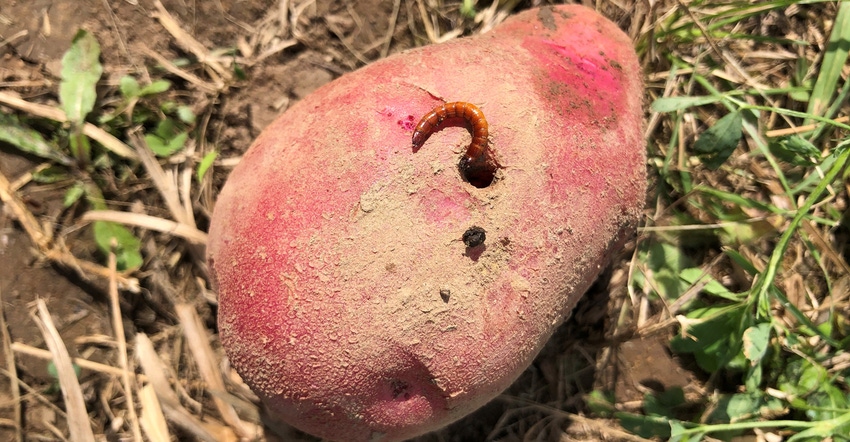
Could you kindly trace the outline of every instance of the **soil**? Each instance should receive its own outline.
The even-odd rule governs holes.
[[[534,407],[542,404],[578,414],[588,410],[580,397],[594,389],[612,391],[617,403],[639,402],[647,392],[687,386],[695,379],[666,349],[667,335],[639,338],[626,335],[612,341],[613,324],[626,297],[622,274],[628,263],[624,258],[595,286],[525,374],[506,393],[477,412],[442,431],[421,437],[421,441],[518,440],[532,430],[556,439],[563,430],[575,437],[595,439],[594,432],[580,425],[570,426],[569,418]],[[223,93],[209,97],[186,83],[178,83],[174,97],[208,118],[207,141],[219,148],[222,159],[241,155],[260,131],[287,107],[334,78],[380,57],[394,2],[386,0],[340,2],[317,0],[303,10],[301,36],[289,47],[243,69],[246,76]],[[141,79],[160,78],[163,74],[145,52],[147,48],[170,60],[188,56],[153,16],[156,9],[153,0],[8,0],[0,6],[0,90],[17,93],[27,100],[55,105],[61,58],[79,28],[94,33],[101,46],[104,69],[103,88],[114,90],[120,77],[131,73]],[[87,281],[44,260],[8,211],[0,212],[0,297],[11,341],[45,349],[44,340],[32,316],[35,299],[44,299],[68,348],[74,354],[98,362],[115,364],[115,350],[104,336],[112,336],[105,284]],[[271,46],[250,39],[278,12],[278,2],[267,0],[228,0],[197,2],[163,0],[164,7],[207,49],[249,47],[258,53]],[[23,390],[24,430],[28,440],[55,440],[66,427],[62,413],[52,405],[62,401],[46,360],[15,353],[18,376],[31,390]],[[144,292],[121,299],[127,338],[141,330],[164,339],[177,333],[173,312],[154,292]],[[58,230],[73,225],[77,210],[63,208],[64,187],[54,184],[29,184],[18,191],[38,219],[55,224]],[[82,369],[80,377],[89,404],[94,404],[96,431],[115,439],[108,403],[121,395],[97,373]],[[418,18],[413,2],[402,2],[388,53],[424,44],[424,36],[412,31],[411,21]],[[41,161],[0,142],[0,172],[12,181],[33,170]],[[3,372],[0,393],[0,440],[14,440],[8,372]],[[103,261],[85,229],[71,230],[64,238],[76,256]],[[211,333],[215,333],[215,305],[198,304]],[[315,440],[294,430],[288,436],[266,436],[270,440]],[[170,272],[186,279],[172,283],[178,288],[194,284],[192,272]],[[221,167],[213,186],[219,188],[228,171]],[[155,204],[156,197],[146,197],[145,203]],[[0,361],[8,357],[0,347]],[[551,424],[539,425],[546,416]],[[195,393],[204,391],[187,384]],[[146,283],[156,276],[147,274]],[[600,422],[603,428],[614,423]]]

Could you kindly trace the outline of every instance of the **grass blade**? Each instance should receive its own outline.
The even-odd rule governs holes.
[[[824,112],[830,104],[831,99],[835,91],[850,50],[850,2],[842,2],[839,7],[827,47],[817,79],[809,101],[807,113],[823,117]]]

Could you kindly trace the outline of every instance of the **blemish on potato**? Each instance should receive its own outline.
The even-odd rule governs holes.
[[[409,389],[410,389],[410,385],[406,382],[396,379],[396,380],[391,381],[390,387],[391,385],[393,399],[400,400],[407,400],[411,397]]]
[[[481,245],[485,242],[486,238],[486,231],[482,228],[478,226],[472,226],[463,233],[462,238],[465,245],[469,248],[473,248]]]

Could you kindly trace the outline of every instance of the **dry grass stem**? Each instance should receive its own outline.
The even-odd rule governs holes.
[[[4,174],[0,173],[0,199],[11,211],[38,250],[46,259],[67,269],[74,271],[82,278],[87,280],[92,275],[104,280],[108,280],[110,274],[107,268],[91,262],[80,260],[73,256],[62,241],[54,241],[49,229],[42,227],[30,210],[27,209],[26,205],[12,188],[11,184]],[[117,278],[122,289],[138,293],[140,289],[140,285],[138,279],[121,274]]]
[[[242,160],[242,156],[238,156],[234,157],[224,158],[215,161],[215,166],[220,167],[228,168],[232,168],[239,164]]]
[[[180,68],[164,57],[157,52],[150,49],[144,45],[140,45],[140,49],[142,53],[156,61],[164,69],[168,72],[183,79],[196,87],[202,92],[209,95],[214,95],[222,91],[215,85],[213,85],[191,73]]]
[[[68,122],[67,117],[63,111],[56,107],[32,103],[5,92],[0,92],[0,103],[22,111],[38,117],[44,118],[63,123]],[[134,151],[121,141],[102,129],[90,123],[83,124],[83,134],[96,141],[115,154],[131,160],[138,160]]]
[[[278,0],[278,9],[279,35],[284,36],[288,34],[289,20],[288,18],[290,5],[289,4],[289,0]]]
[[[150,339],[144,334],[137,334],[135,341],[136,346],[135,353],[143,372],[148,376],[148,385],[152,387],[166,416],[166,419],[185,431],[193,435],[198,439],[207,442],[217,442],[223,433],[221,424],[215,425],[212,429],[210,423],[206,423],[197,418],[181,404],[176,394],[171,387],[165,375],[166,368],[156,352]]]
[[[39,173],[53,166],[49,162],[44,162],[29,171],[23,173],[16,179],[10,183],[9,188],[11,191],[16,192],[31,182],[35,173]]]
[[[171,214],[177,223],[196,229],[191,196],[192,170],[187,167],[182,174],[182,186],[178,186],[178,177],[173,170],[166,172],[153,153],[140,133],[133,132],[129,134],[132,143],[137,149],[138,155],[152,182],[164,200]],[[208,270],[204,258],[203,246],[193,242],[186,246],[195,261],[196,268],[208,279]]]
[[[401,0],[394,0],[392,13],[391,13],[387,31],[384,37],[381,51],[380,58],[385,58],[389,53],[390,46],[394,35],[399,13],[401,2]]]
[[[78,357],[70,359],[74,364],[84,369],[90,370],[111,376],[120,377],[124,375],[125,371],[119,368]],[[17,353],[46,360],[50,360],[53,357],[50,351],[30,346],[21,342],[13,342],[11,345],[11,350]],[[145,380],[145,376],[140,376],[140,380]],[[134,372],[129,374],[135,376]]]
[[[357,60],[363,64],[367,64],[371,61],[364,56],[361,52],[354,48],[343,34],[342,30],[340,30],[337,24],[332,20],[326,20],[328,28],[337,38],[343,45]]]
[[[178,195],[180,199],[184,204],[184,212],[186,216],[186,220],[185,224],[192,226],[196,226],[196,221],[194,213],[192,201],[193,181],[195,175],[195,171],[191,162],[178,168],[178,171],[174,172],[180,175],[174,179],[178,182]],[[190,142],[184,147],[184,151],[188,158],[194,158],[196,142]]]
[[[121,378],[127,405],[127,419],[133,434],[135,440],[141,441],[142,437],[137,415],[136,413],[134,397],[135,383],[129,367],[126,342],[123,323],[123,319],[120,307],[116,275],[117,258],[114,252],[110,252],[108,258],[108,266],[110,273],[108,292],[110,300],[110,311],[113,329],[117,345],[119,364],[122,370]],[[117,242],[113,237],[111,246],[114,250],[117,246]]]
[[[218,62],[203,45],[192,36],[184,31],[159,0],[155,0],[154,5],[158,11],[153,15],[171,35],[179,46],[191,53],[202,63],[210,68],[210,74],[213,78],[217,90],[222,90],[226,88],[226,84],[232,81],[232,73]]]
[[[13,189],[11,184],[4,174],[0,173],[0,199],[6,207],[19,222],[33,243],[38,248],[43,251],[50,248],[52,241],[52,237],[44,231],[30,210],[28,210],[25,203],[21,200]]]
[[[83,260],[79,260],[62,244],[57,244],[50,249],[41,251],[46,259],[54,263],[72,271],[85,280],[89,280],[93,276],[105,281],[109,278],[109,270],[104,266]],[[117,279],[120,288],[138,294],[141,290],[139,279],[123,274],[118,274]]]
[[[23,424],[21,402],[20,388],[14,354],[12,350],[12,344],[8,325],[5,318],[5,303],[2,296],[2,290],[0,290],[0,335],[2,335],[3,352],[5,356],[6,369],[9,375],[10,386],[10,390],[12,397],[13,418],[11,422],[15,430],[15,442],[23,442],[23,436],[22,432]]]
[[[17,40],[25,37],[29,34],[29,30],[22,30],[9,37],[0,41],[0,48],[7,46],[5,45],[10,45]]]
[[[443,34],[438,34],[437,28],[428,13],[422,0],[416,0],[416,2],[422,23],[425,28],[426,33],[431,43],[441,43],[459,37],[463,32],[463,28],[455,28]]]
[[[202,378],[211,392],[212,399],[223,420],[241,437],[254,438],[258,435],[257,428],[250,429],[248,425],[239,418],[233,406],[225,398],[229,396],[224,384],[222,374],[216,362],[217,358],[209,344],[208,330],[203,326],[194,308],[186,303],[174,306],[182,327],[189,349],[193,356]]]
[[[832,264],[841,269],[840,272],[844,275],[850,275],[850,266],[844,258],[841,251],[834,248],[832,243],[828,241],[818,229],[816,224],[812,221],[807,221],[802,223],[802,228],[813,242],[817,245],[819,250],[823,253],[823,256],[833,263]]]
[[[299,43],[297,38],[288,38],[290,25],[289,16],[289,2],[284,0],[278,2],[278,8],[274,9],[270,8],[267,13],[255,28],[253,32],[247,39],[240,37],[237,43],[240,52],[244,58],[238,61],[246,66],[252,66],[282,51]]]
[[[523,407],[516,410],[535,410],[551,416],[568,420],[573,424],[583,425],[589,434],[598,440],[613,440],[627,442],[649,442],[653,439],[646,439],[619,429],[612,425],[607,421],[587,418],[583,416],[567,412],[548,406],[535,403],[527,400],[505,395],[502,395],[497,398],[502,401],[523,405]],[[495,440],[504,422],[501,425],[497,424],[494,428],[487,440]],[[561,437],[568,437],[565,433]]]
[[[305,0],[292,8],[292,13],[290,17],[290,23],[291,33],[294,38],[299,41],[303,41],[305,37],[304,33],[301,32],[298,26],[298,22],[301,16],[306,10],[308,7],[315,6],[316,0]]]
[[[476,14],[474,21],[480,24],[480,27],[476,33],[482,34],[488,32],[503,21],[510,16],[510,12],[512,8],[508,7],[501,9],[499,7],[502,2],[493,2],[490,6],[482,10]]]
[[[252,66],[263,61],[268,58],[277,54],[289,48],[298,44],[298,40],[294,39],[289,39],[285,40],[281,40],[276,42],[270,47],[266,49],[254,57],[246,61],[246,65]]]
[[[142,136],[138,133],[134,131],[130,136],[140,159],[152,182],[164,200],[171,214],[177,222],[193,226],[192,216],[187,213],[191,211],[191,206],[185,207],[181,202],[179,191],[174,179],[168,176],[150,149]]]
[[[85,213],[80,219],[85,222],[100,221],[108,221],[147,229],[169,234],[185,239],[193,244],[205,245],[207,241],[207,234],[189,225],[169,220],[148,215],[108,210],[93,210]]]
[[[67,421],[71,442],[86,442],[93,441],[94,437],[81,388],[70,356],[55,326],[45,303],[43,299],[37,299],[37,312],[38,316],[34,318],[43,335],[44,339],[51,354],[57,373],[67,416]]]
[[[25,382],[19,379],[18,383],[21,389],[25,391],[26,395],[22,397],[23,402],[29,400],[29,398],[33,398],[41,404],[49,409],[53,413],[63,418],[67,418],[65,411],[58,407],[55,402],[49,399]],[[10,378],[10,374],[7,370],[0,368],[0,373]],[[50,352],[46,350],[41,350],[48,354],[45,359],[50,360],[51,358]]]
[[[775,138],[804,133],[813,131],[822,126],[822,123],[814,123],[801,126],[781,129],[771,130],[765,132],[765,136],[769,138]],[[850,116],[844,116],[833,119],[833,121],[837,123],[846,123],[850,120]]]
[[[150,385],[146,385],[140,388],[139,393],[140,407],[141,411],[140,416],[140,423],[148,440],[152,442],[169,442],[171,438],[165,418],[154,388]]]

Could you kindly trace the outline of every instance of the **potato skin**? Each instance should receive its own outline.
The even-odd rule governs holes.
[[[219,335],[232,364],[276,419],[326,439],[353,441],[406,439],[441,427],[473,411],[500,393],[525,369],[623,242],[633,234],[643,206],[645,190],[645,155],[641,132],[642,74],[629,40],[616,26],[589,9],[577,6],[558,6],[524,11],[485,35],[412,50],[372,64],[324,86],[285,112],[259,136],[228,180],[216,203],[207,254],[220,296]],[[417,153],[411,147],[411,132],[418,119],[443,101],[475,102],[490,123],[490,145],[502,166],[493,185],[478,190],[462,180],[455,165],[471,139],[464,128],[448,128],[433,134]],[[486,229],[486,243],[468,251],[460,238],[471,225]]]

